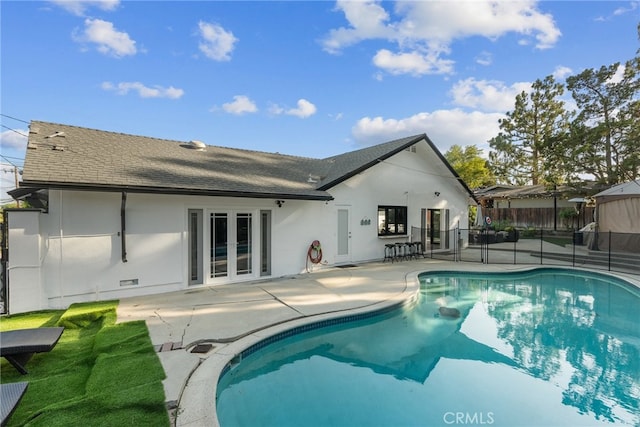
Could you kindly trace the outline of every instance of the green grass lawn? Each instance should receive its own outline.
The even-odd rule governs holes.
[[[49,353],[36,354],[27,364],[28,375],[22,375],[3,358],[0,365],[1,372],[0,383],[27,381],[29,386],[25,395],[10,420],[8,426],[169,426],[169,419],[165,404],[164,390],[161,382],[165,377],[164,371],[150,340],[145,323],[140,321],[115,324],[117,300],[97,303],[74,304],[67,310],[43,311],[3,317],[0,321],[0,331],[38,327],[64,326],[65,330],[56,347]]]

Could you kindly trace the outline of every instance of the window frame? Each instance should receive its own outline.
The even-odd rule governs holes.
[[[407,218],[408,211],[407,206],[393,205],[378,205],[378,236],[382,237],[389,236],[407,236],[408,232],[407,227],[408,223]],[[381,217],[383,220],[385,225],[384,229],[381,229]],[[393,218],[393,222],[390,222],[389,218]],[[380,216],[382,212],[384,216]],[[394,227],[390,227],[391,224]]]

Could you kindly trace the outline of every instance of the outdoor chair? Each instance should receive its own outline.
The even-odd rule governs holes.
[[[35,353],[49,352],[55,347],[64,330],[64,327],[52,327],[48,328],[35,328],[6,331],[0,332],[0,356],[6,359],[23,375],[28,373],[25,366]]]
[[[27,381],[14,383],[0,384],[0,406],[1,426],[5,426],[14,411],[25,393],[28,385]]]

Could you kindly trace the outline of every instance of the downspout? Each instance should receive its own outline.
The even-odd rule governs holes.
[[[126,217],[125,213],[127,194],[126,192],[122,192],[121,207],[121,229],[120,233],[121,239],[121,252],[122,262],[125,263],[127,262],[126,243]]]
[[[63,241],[64,237],[63,224],[63,219],[64,203],[63,192],[61,189],[59,192],[59,254],[59,268],[58,272],[59,284],[60,306],[64,308],[64,291],[63,287],[64,279],[64,264]]]

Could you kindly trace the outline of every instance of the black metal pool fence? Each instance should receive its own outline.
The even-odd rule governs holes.
[[[412,227],[411,242],[422,242],[423,257],[451,261],[475,262],[489,264],[555,265],[580,267],[636,274],[640,274],[640,233],[591,232],[555,231],[530,228],[526,229],[498,231],[487,229],[468,229],[434,230]]]

